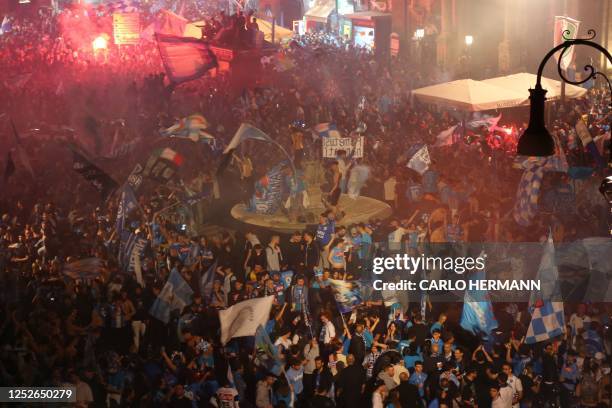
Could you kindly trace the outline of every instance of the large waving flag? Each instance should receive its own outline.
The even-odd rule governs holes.
[[[276,346],[273,344],[263,326],[261,325],[257,327],[255,335],[255,341],[256,363],[268,371],[277,376],[281,374],[282,368],[282,364],[281,357]]]
[[[157,34],[156,38],[160,54],[167,76],[171,82],[177,84],[196,79],[204,75],[209,70],[218,66],[218,62],[216,56],[207,44],[200,40],[186,37],[181,37]]]
[[[194,292],[176,269],[173,269],[165,285],[150,309],[149,312],[152,316],[167,324],[170,320],[170,315],[173,310],[181,310],[186,306],[190,304]]]
[[[72,150],[73,154],[73,170],[81,175],[100,193],[103,200],[106,200],[109,196],[119,185],[105,172],[96,166],[81,154],[74,150]]]
[[[235,337],[254,336],[258,326],[263,326],[267,323],[274,299],[274,295],[265,297],[252,299],[240,302],[226,309],[219,312],[219,317],[221,324],[221,343],[225,344],[231,339]]]
[[[247,123],[243,123],[237,131],[229,143],[224,150],[222,154],[228,154],[235,150],[241,143],[247,140],[258,140],[268,142],[272,142],[272,140],[269,136],[259,129]]]
[[[472,120],[466,123],[466,127],[473,130],[478,130],[483,127],[487,128],[488,132],[492,132],[498,124],[501,119],[502,115],[501,113],[496,117],[485,115],[480,118]]]
[[[460,323],[461,327],[475,335],[479,335],[486,339],[498,325],[494,315],[492,305],[488,295],[488,291],[484,290],[468,290],[465,291],[463,309]],[[485,280],[485,271],[480,271],[475,273],[470,277],[470,281]]]
[[[217,261],[215,261],[202,276],[200,280],[200,293],[204,299],[209,299],[212,293],[214,280],[216,275]]]
[[[522,163],[524,170],[517,192],[515,205],[513,211],[513,216],[516,222],[522,226],[529,226],[537,211],[540,191],[545,168],[547,162],[547,158],[544,157],[540,158],[532,158]]]
[[[530,299],[531,321],[528,328],[525,340],[526,344],[531,344],[549,340],[565,333],[565,320],[564,316],[563,303],[560,299],[560,294],[558,278],[558,271],[555,259],[555,250],[552,235],[550,233],[545,245],[538,271],[537,279],[540,281],[542,286],[540,291],[532,291]]]
[[[161,135],[164,136],[189,139],[194,142],[203,142],[212,145],[216,139],[211,134],[205,131],[209,128],[209,124],[204,116],[198,114],[194,114],[184,118],[180,119],[178,123],[166,129],[160,131]]]
[[[425,173],[428,169],[431,161],[427,145],[424,145],[418,149],[410,159],[407,164],[407,167],[412,169],[416,171],[421,175]]]
[[[335,298],[338,308],[341,313],[346,313],[352,311],[357,306],[363,303],[361,288],[357,282],[339,280],[329,279],[335,293]]]

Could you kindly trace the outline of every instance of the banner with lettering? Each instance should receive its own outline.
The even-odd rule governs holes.
[[[351,138],[333,138],[335,137],[322,138],[322,158],[337,158],[337,151],[346,151],[347,156],[351,156],[354,158],[363,158],[364,146],[365,141],[363,135],[355,139]]]

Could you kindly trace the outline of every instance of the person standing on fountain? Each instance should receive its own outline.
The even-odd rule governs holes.
[[[326,211],[320,214],[320,218],[316,233],[316,240],[321,251],[321,259],[323,268],[328,268],[329,266],[328,258],[329,250],[328,246],[335,232],[335,220],[334,215],[331,211]]]
[[[329,166],[326,177],[327,177],[327,181],[326,185],[329,187],[329,191],[325,194],[323,199],[327,209],[336,215],[336,220],[340,214],[338,204],[340,198],[341,192],[341,174],[339,169],[339,165],[337,161],[332,161]]]

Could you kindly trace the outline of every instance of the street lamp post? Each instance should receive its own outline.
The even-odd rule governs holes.
[[[414,42],[415,56],[416,64],[417,68],[418,66],[419,71],[421,70],[422,58],[422,38],[423,40],[425,34],[425,30],[423,28],[419,28],[415,30],[414,37],[413,36]]]
[[[557,70],[560,77],[563,81],[574,85],[580,85],[590,80],[601,76],[606,82],[610,92],[611,101],[610,105],[612,108],[612,85],[605,74],[596,70],[591,64],[585,65],[584,70],[587,74],[585,78],[578,81],[570,80],[565,76],[561,67],[561,62],[564,54],[574,45],[584,45],[595,49],[603,54],[611,64],[612,56],[607,49],[592,41],[596,35],[595,30],[588,30],[588,38],[574,39],[569,38],[570,30],[564,30],[563,35],[564,42],[551,49],[545,56],[539,65],[536,84],[534,89],[529,89],[530,95],[530,120],[527,128],[518,140],[517,154],[521,155],[542,157],[554,155],[554,140],[546,128],[544,117],[544,107],[547,90],[542,88],[541,81],[544,68],[549,59],[558,52],[560,52],[557,64]],[[612,149],[611,147],[606,176],[600,186],[600,191],[606,199],[610,207],[609,224],[612,219],[612,176],[610,172],[612,165]]]
[[[466,46],[465,50],[466,66],[468,78],[471,77],[471,63],[472,65],[471,58],[472,58],[471,53],[471,48],[474,41],[474,37],[471,35],[466,35],[464,41],[465,39],[465,46]]]

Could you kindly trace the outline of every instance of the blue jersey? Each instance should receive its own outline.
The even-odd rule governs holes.
[[[322,245],[326,245],[330,242],[331,238],[335,231],[335,222],[330,220],[325,224],[319,224],[317,228],[316,234],[316,238]]]

